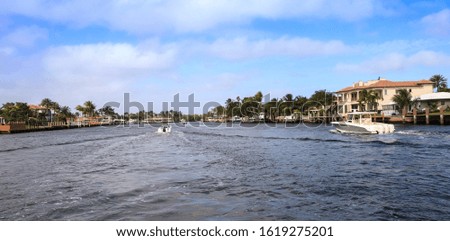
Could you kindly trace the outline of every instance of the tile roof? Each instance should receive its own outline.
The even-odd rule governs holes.
[[[45,110],[48,108],[38,105],[34,105],[30,104],[28,105],[30,109],[35,110],[41,110],[45,109]]]
[[[416,87],[425,84],[432,84],[434,83],[428,80],[410,81],[396,81],[384,80],[380,80],[370,84],[364,83],[364,86],[350,86],[342,89],[336,92],[345,92],[355,90],[371,89],[376,88],[389,88],[410,87]]]

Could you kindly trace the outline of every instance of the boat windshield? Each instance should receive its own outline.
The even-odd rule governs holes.
[[[357,113],[355,114],[349,114],[348,117],[348,121],[353,123],[364,124],[368,124],[372,122],[372,118],[371,114],[367,113]]]

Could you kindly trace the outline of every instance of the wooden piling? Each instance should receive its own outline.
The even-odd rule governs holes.
[[[426,124],[429,125],[429,107],[426,107],[425,110],[426,120]]]
[[[417,124],[417,109],[415,108],[413,108],[413,120],[414,124]]]

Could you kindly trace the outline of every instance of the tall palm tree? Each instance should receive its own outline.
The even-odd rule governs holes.
[[[51,106],[53,102],[52,100],[48,98],[44,98],[41,102],[40,105],[49,109]]]
[[[88,116],[90,117],[94,116],[96,108],[95,104],[91,101],[86,101],[84,104],[85,111]]]
[[[89,117],[93,117],[94,116],[96,112],[96,108],[95,104],[91,101],[87,101],[82,105],[84,106],[78,105],[76,106],[76,110],[80,112],[85,116]]]
[[[60,107],[59,103],[55,102],[48,98],[45,98],[41,101],[40,105],[46,108],[49,113],[46,114],[49,116],[50,121],[52,121],[53,117],[53,115],[58,114],[60,111]]]
[[[433,87],[437,89],[437,92],[442,92],[447,91],[447,77],[446,79],[443,75],[437,74],[435,75],[433,75],[430,79],[433,83]]]
[[[412,102],[412,97],[410,93],[407,89],[400,89],[397,94],[393,96],[392,101],[394,101],[398,106],[401,111],[408,108]]]

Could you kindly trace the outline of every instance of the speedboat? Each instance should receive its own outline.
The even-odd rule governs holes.
[[[241,117],[237,116],[233,116],[231,120],[233,122],[241,122]]]
[[[169,125],[162,125],[162,126],[158,128],[157,132],[160,133],[170,133],[171,131],[171,126]]]
[[[375,122],[372,121],[372,116],[377,112],[353,112],[347,114],[347,119],[344,121],[335,122],[331,122],[335,127],[337,132],[341,133],[358,134],[384,134],[393,133],[395,129],[393,124],[390,124]]]

